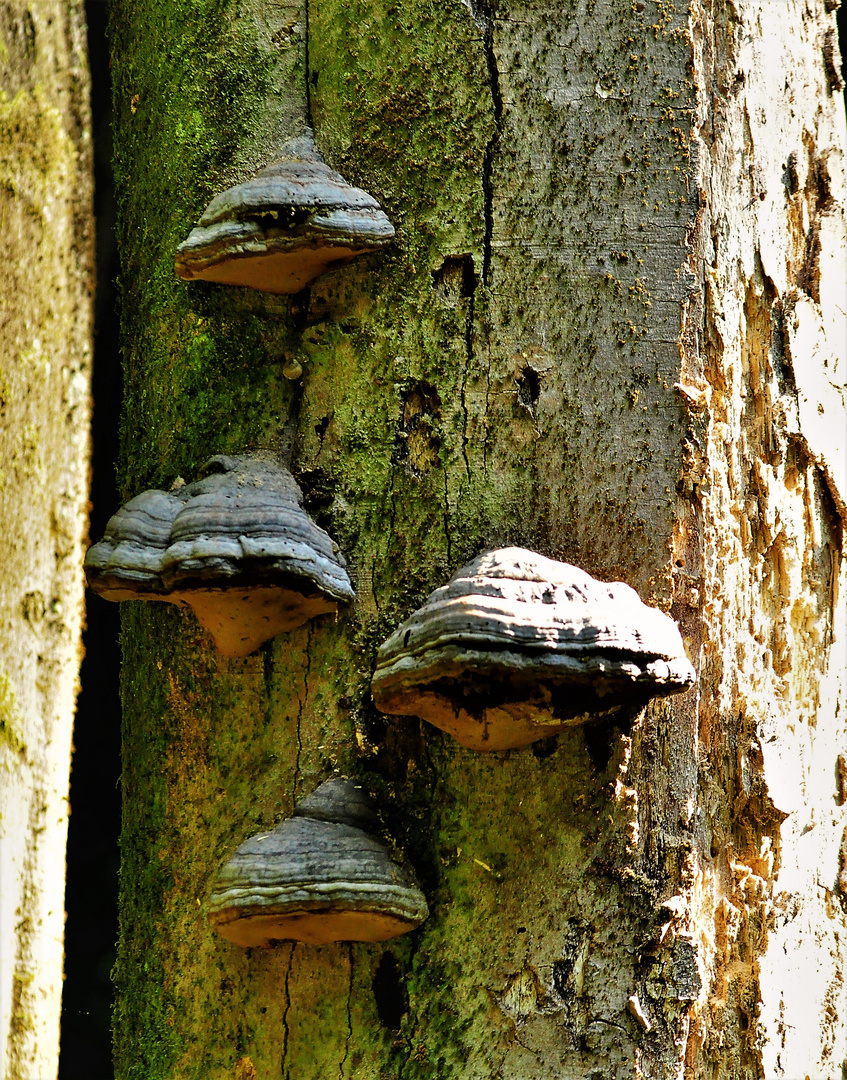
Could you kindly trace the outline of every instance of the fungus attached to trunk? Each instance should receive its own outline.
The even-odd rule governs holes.
[[[216,456],[205,463],[199,480],[170,493],[150,490],[131,500],[109,520],[103,539],[89,550],[84,564],[91,589],[108,600],[160,600],[191,607],[222,653],[229,656],[245,656],[276,635],[294,628],[319,615],[332,612],[355,596],[343,560],[331,538],[303,511],[301,490],[288,472],[269,458]]]
[[[173,521],[184,504],[177,494],[156,490],[148,490],[130,500],[109,519],[102,540],[88,550],[85,560],[85,572],[89,584],[95,592],[109,600],[118,601],[134,599],[168,599],[161,575],[162,557],[169,544]]]
[[[481,554],[435,592],[379,649],[372,687],[374,702],[383,713],[418,716],[452,734],[462,744],[475,750],[500,750],[521,746],[628,706],[640,706],[655,696],[678,693],[693,685],[695,674],[685,654],[679,630],[667,615],[642,603],[636,592],[624,583],[601,583],[580,569],[520,548],[506,548]]]
[[[428,917],[427,902],[411,875],[392,859],[386,846],[374,834],[378,820],[368,796],[351,780],[338,777],[325,783],[298,805],[293,815],[269,832],[257,834],[244,842],[221,870],[208,905],[209,920],[221,936],[242,947],[265,946],[278,939],[322,944],[338,941],[383,941],[414,929]]]
[[[175,268],[179,278],[243,286],[278,294],[296,294],[318,275],[352,261],[357,256],[383,248],[394,238],[395,230],[374,197],[350,184],[325,164],[315,147],[310,131],[282,146],[282,156],[250,179],[221,193],[212,200],[197,225],[177,250]]]

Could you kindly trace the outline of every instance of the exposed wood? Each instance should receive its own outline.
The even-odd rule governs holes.
[[[703,289],[685,318],[692,331],[684,351],[684,380],[703,391],[702,424],[691,457],[691,485],[701,487],[703,574],[696,586],[704,600],[702,669],[711,699],[700,701],[700,797],[708,843],[718,856],[695,876],[692,910],[711,984],[692,1025],[690,1057],[705,1076],[728,1077],[738,1062],[761,1060],[764,1076],[840,1078],[847,1067],[847,998],[845,994],[844,896],[839,891],[839,848],[847,817],[837,803],[836,757],[845,745],[845,677],[847,673],[843,545],[847,475],[845,400],[847,373],[847,232],[845,228],[844,101],[827,80],[824,50],[835,20],[822,7],[743,5],[736,10],[693,7],[691,26],[698,93],[695,135],[703,207],[694,236]]]

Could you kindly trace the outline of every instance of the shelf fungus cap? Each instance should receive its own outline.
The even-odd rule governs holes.
[[[147,491],[130,502],[109,521],[104,539],[87,553],[86,572],[91,588],[108,599],[152,599],[190,606],[225,656],[246,656],[275,635],[296,627],[321,614],[332,612],[355,596],[343,560],[331,538],[315,524],[301,506],[302,494],[289,472],[272,460],[258,457],[221,455],[211,458],[202,468],[200,479],[173,492]]]
[[[499,750],[526,745],[571,725],[584,723],[627,706],[640,706],[652,697],[682,692],[696,679],[675,622],[662,612],[645,604],[627,584],[600,582],[578,568],[520,548],[504,548],[481,554],[430,595],[425,604],[397,629],[379,649],[372,688],[375,705],[384,713],[419,716],[453,735],[462,744],[476,750]]]
[[[277,939],[322,944],[338,941],[381,941],[400,935],[420,925],[428,916],[427,902],[411,875],[392,859],[387,847],[373,834],[378,819],[366,794],[351,779],[337,778],[323,784],[296,808],[294,815],[269,832],[257,834],[243,843],[220,872],[208,905],[208,918],[216,930],[229,941],[245,947],[266,946]]]
[[[148,490],[135,497],[117,511],[107,523],[103,539],[89,549],[85,558],[84,567],[89,586],[98,594],[109,600],[119,601],[133,599],[164,599],[165,586],[161,577],[163,555],[168,546],[173,523],[183,503],[177,495],[158,490]]]
[[[324,162],[315,147],[311,132],[283,144],[281,157],[248,180],[214,197],[195,228],[177,250],[175,268],[179,278],[204,280],[282,294],[297,293],[314,278],[361,255],[387,246],[396,232],[375,198],[347,181]]]

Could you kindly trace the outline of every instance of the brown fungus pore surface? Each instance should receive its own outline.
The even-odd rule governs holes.
[[[355,596],[343,560],[331,538],[311,520],[301,506],[302,493],[288,471],[271,459],[248,456],[215,456],[203,466],[200,479],[173,492],[147,491],[130,501],[109,520],[102,540],[88,551],[84,566],[92,590],[109,600],[159,600],[191,607],[224,656],[246,656],[275,635],[292,629],[321,614],[332,612]]]
[[[229,941],[244,947],[266,946],[277,940],[300,941],[318,945],[338,941],[383,941],[412,930],[428,917],[427,902],[411,875],[393,860],[386,846],[372,833],[378,820],[365,792],[350,779],[336,778],[323,784],[296,808],[294,815],[269,832],[257,834],[243,843],[221,870],[208,903],[208,918],[216,930]]]
[[[216,195],[186,240],[177,249],[175,268],[179,278],[242,286],[278,294],[296,294],[320,274],[346,264],[358,256],[384,247],[392,241],[396,232],[376,200],[366,192],[352,185],[325,164],[315,147],[310,131],[284,144],[281,157],[248,180]]]
[[[676,624],[664,613],[643,603],[633,589],[622,583],[602,583],[578,568],[517,547],[486,552],[458,571],[446,585],[435,590],[426,601],[379,649],[372,687],[375,705],[386,714],[419,716],[454,736],[461,744],[476,750],[500,750],[523,746],[560,731],[565,726],[584,723],[627,707],[644,705],[651,697],[679,693],[692,685],[695,677]]]

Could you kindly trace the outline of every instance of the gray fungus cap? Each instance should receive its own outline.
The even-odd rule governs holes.
[[[243,842],[222,869],[216,881],[207,909],[210,922],[223,937],[240,946],[265,946],[276,940],[291,940],[322,944],[338,941],[382,941],[412,930],[428,917],[427,902],[411,875],[392,858],[388,849],[372,832],[378,821],[367,794],[350,779],[340,778],[327,781],[298,805],[293,815],[269,832],[260,833]]]
[[[323,162],[309,132],[284,144],[281,157],[249,179],[215,196],[186,240],[177,249],[175,267],[178,277],[244,286],[278,294],[297,293],[323,272],[346,264],[359,255],[382,248],[392,241],[396,232],[375,198],[361,189],[353,186]]]
[[[645,604],[628,584],[600,582],[578,568],[518,547],[486,552],[461,569],[390,636],[379,649],[372,684],[373,701],[383,713],[418,716],[449,732],[463,745],[479,750],[498,750],[526,745],[570,725],[583,723],[627,705],[641,705],[655,696],[679,693],[694,684],[695,675],[675,622],[662,612]]]
[[[243,656],[255,650],[264,641],[324,613],[332,612],[355,596],[343,559],[332,539],[303,511],[301,491],[289,472],[273,460],[261,457],[221,455],[208,459],[198,480],[171,492],[148,490],[130,501],[109,520],[103,539],[88,550],[84,568],[91,589],[108,600],[147,599],[190,606],[224,655]]]

